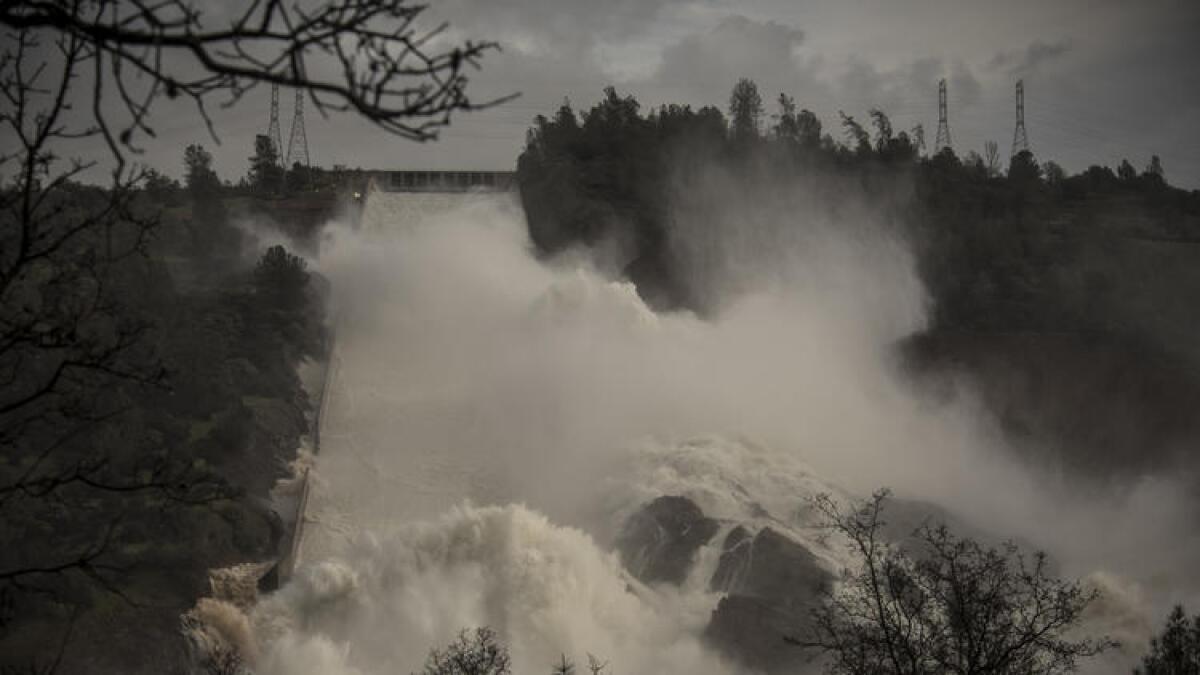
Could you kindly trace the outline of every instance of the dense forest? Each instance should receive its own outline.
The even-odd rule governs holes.
[[[234,226],[234,210],[247,208],[217,178],[205,149],[190,145],[184,154],[184,185],[150,172],[109,228],[92,230],[46,253],[38,274],[21,276],[4,288],[5,364],[13,378],[5,390],[1,432],[10,451],[0,455],[0,479],[5,541],[21,543],[1,549],[0,649],[4,664],[76,672],[123,672],[135,667],[173,673],[186,660],[179,616],[208,590],[210,568],[275,558],[282,527],[267,494],[295,456],[312,405],[296,372],[302,361],[324,357],[324,290],[301,258],[276,245],[258,257],[252,235]],[[114,203],[111,191],[70,181],[58,184],[50,195],[58,223],[103,213]],[[54,387],[47,389],[48,374],[39,365],[58,368]],[[5,246],[16,229],[5,227]],[[10,187],[4,199],[18,199]]]
[[[896,132],[884,111],[871,110],[868,123],[842,113],[839,132],[823,131],[822,121],[784,94],[768,121],[754,82],[742,81],[732,93],[729,118],[718,108],[665,105],[643,114],[638,101],[608,88],[600,102],[579,115],[567,101],[552,117],[538,116],[519,161],[522,195],[534,241],[543,252],[553,253],[575,244],[591,245],[612,237],[632,242],[625,270],[659,306],[708,310],[710,300],[688,285],[679,246],[670,240],[678,220],[704,212],[713,198],[703,190],[714,171],[734,189],[803,209],[794,213],[799,221],[819,212],[863,205],[893,224],[918,247],[922,276],[932,296],[935,328],[956,330],[1108,330],[1113,319],[1089,303],[1103,302],[1115,282],[1101,269],[1082,270],[1077,279],[1057,273],[1079,262],[1104,240],[1200,244],[1200,193],[1171,187],[1156,156],[1140,172],[1125,160],[1116,170],[1097,165],[1072,176],[1051,160],[1039,165],[1031,151],[1019,151],[1002,168],[995,143],[960,158],[951,147],[926,154],[923,129]]]

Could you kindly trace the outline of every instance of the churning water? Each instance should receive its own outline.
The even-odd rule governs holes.
[[[881,485],[946,506],[985,529],[1023,538],[1060,555],[1066,572],[1082,576],[1112,563],[1107,624],[1143,632],[1141,599],[1124,579],[1119,547],[1157,537],[1118,515],[1123,506],[1056,497],[998,450],[998,439],[969,396],[938,404],[916,398],[894,371],[889,350],[894,341],[923,327],[924,298],[905,247],[887,239],[816,232],[788,262],[806,270],[743,291],[714,318],[652,313],[629,284],[606,280],[579,255],[546,262],[534,257],[521,211],[510,194],[373,194],[358,227],[334,226],[316,267],[334,282],[337,342],[298,571],[291,583],[251,607],[213,601],[197,611],[208,641],[237,643],[254,672],[265,674],[377,675],[418,671],[429,648],[449,642],[462,627],[491,625],[511,647],[516,673],[543,672],[564,653],[578,662],[593,652],[619,672],[725,673],[735,670],[700,639],[718,596],[707,587],[722,536],[701,550],[687,581],[679,588],[647,588],[626,573],[610,549],[621,522],[642,504],[661,495],[684,495],[723,523],[769,524],[810,548],[831,570],[844,564],[842,550],[816,535],[804,500],[817,493],[864,494]],[[1108,528],[1128,538],[1122,545],[1095,543]]]

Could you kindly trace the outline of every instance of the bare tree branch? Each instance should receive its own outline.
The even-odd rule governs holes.
[[[1077,626],[1084,609],[1097,598],[1097,591],[1084,589],[1079,583],[1051,578],[1044,554],[1038,553],[1031,560],[1013,543],[987,549],[973,540],[956,537],[945,526],[921,525],[903,547],[882,541],[883,510],[889,494],[885,489],[846,511],[825,494],[814,499],[814,506],[826,519],[825,525],[855,554],[856,566],[843,572],[841,584],[814,613],[811,635],[786,638],[788,642],[829,656],[828,671],[840,675],[906,675],[1016,673],[1051,675],[1073,671],[1079,660],[1095,656],[1116,645],[1107,638],[1070,639],[1066,633]]]
[[[259,84],[276,84],[305,91],[320,113],[351,112],[400,137],[420,141],[434,139],[455,113],[483,108],[512,97],[476,102],[467,97],[468,75],[497,44],[451,41],[443,25],[422,29],[418,24],[425,7],[406,0],[338,0],[311,6],[279,0],[251,0],[231,20],[211,20],[187,0],[5,0],[0,7],[0,179],[0,511],[6,533],[55,538],[54,550],[17,546],[0,552],[0,611],[16,592],[54,595],[65,578],[80,579],[133,603],[116,580],[127,568],[123,512],[168,507],[214,509],[237,494],[227,484],[165,449],[116,459],[104,453],[118,425],[147,391],[168,391],[168,373],[155,352],[152,323],[137,313],[119,292],[120,274],[145,253],[158,221],[136,203],[146,169],[127,163],[155,133],[152,116],[162,97],[188,100],[215,139],[210,107],[233,105]],[[106,189],[80,185],[84,172],[110,163],[72,158],[72,149],[88,139],[104,143],[111,157],[111,179]],[[74,624],[74,617],[47,672],[57,669]],[[85,519],[92,508],[103,515]]]

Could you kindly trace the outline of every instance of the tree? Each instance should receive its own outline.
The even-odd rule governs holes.
[[[789,640],[829,655],[829,672],[840,675],[883,675],[1000,674],[1047,675],[1072,671],[1080,659],[1094,656],[1114,645],[1107,639],[1069,639],[1065,634],[1076,626],[1084,610],[1097,596],[1097,592],[1051,577],[1044,554],[1028,557],[1011,543],[993,549],[950,533],[945,526],[921,526],[910,540],[894,545],[883,540],[883,511],[889,494],[885,489],[844,511],[826,494],[812,500],[830,532],[848,542],[856,564],[843,572],[842,583],[813,615],[811,635]]]
[[[985,143],[984,156],[984,163],[988,177],[995,177],[1000,175],[1000,170],[999,147],[996,141],[992,140]]]
[[[286,189],[290,192],[300,192],[309,187],[311,182],[310,178],[311,168],[303,165],[298,162],[294,162],[292,166],[287,169],[285,179]]]
[[[917,153],[921,153],[926,149],[926,145],[924,128],[922,124],[916,124],[911,130],[910,135],[913,140],[913,147]]]
[[[554,665],[551,671],[552,675],[575,675],[576,671],[576,668],[573,662],[569,661],[563,653],[560,657],[560,662]]]
[[[875,148],[879,157],[886,162],[897,161],[906,161],[914,159],[918,153],[917,147],[907,132],[902,131],[898,134],[894,133],[891,121],[883,111],[873,108],[869,113],[876,131]]]
[[[1027,188],[1041,181],[1042,170],[1030,150],[1022,150],[1011,157],[1008,173],[1009,182],[1021,188]]]
[[[962,163],[964,167],[977,175],[985,178],[989,176],[988,170],[983,157],[976,151],[970,149],[963,158]]]
[[[261,193],[272,193],[279,189],[282,170],[280,164],[278,153],[273,142],[269,136],[260,134],[255,136],[254,155],[249,159],[251,166],[248,177],[250,184],[255,191]]]
[[[1066,173],[1062,166],[1052,160],[1044,162],[1042,168],[1047,184],[1053,186],[1060,186],[1066,178]]]
[[[1158,155],[1153,155],[1143,174],[1147,181],[1156,185],[1165,185],[1165,175],[1161,160]]]
[[[221,186],[220,179],[212,168],[213,157],[202,145],[196,144],[186,146],[184,154],[185,176],[185,184],[194,199],[207,199],[219,193]]]
[[[494,631],[486,627],[481,627],[471,631],[465,630],[461,631],[456,641],[443,649],[434,649],[429,652],[422,675],[508,675],[511,671],[510,657],[506,646],[499,642]]]
[[[466,96],[467,74],[496,44],[485,42],[458,43],[416,26],[425,6],[405,0],[366,2],[335,0],[312,9],[277,0],[247,3],[244,10],[213,25],[203,23],[208,13],[187,0],[55,2],[14,0],[0,4],[0,124],[5,142],[0,153],[0,171],[14,179],[0,188],[0,459],[0,522],[6,541],[35,527],[57,537],[54,548],[10,547],[0,553],[0,599],[7,608],[17,597],[78,605],[98,590],[122,597],[112,580],[123,571],[118,549],[122,509],[145,508],[144,496],[153,494],[161,511],[175,502],[208,504],[226,493],[148,451],[133,467],[94,452],[100,434],[119,435],[119,422],[129,417],[133,389],[163,386],[167,375],[148,338],[154,322],[130,308],[116,289],[144,267],[146,247],[157,221],[135,207],[145,171],[127,161],[154,132],[152,115],[162,97],[187,101],[215,139],[208,110],[213,104],[232,105],[260,84],[276,84],[304,91],[321,112],[351,111],[394,135],[417,140],[433,139],[457,112],[482,108],[507,98],[477,103]],[[185,154],[189,189],[195,201],[219,188],[207,152],[195,145]],[[94,142],[107,149],[106,165],[75,159],[76,149]],[[106,169],[107,188],[83,187],[76,182],[91,168]],[[102,501],[114,516],[99,526],[80,520]],[[88,586],[78,593],[63,590],[68,578]]]
[[[1150,651],[1143,659],[1141,668],[1134,670],[1135,675],[1200,675],[1200,615],[1189,619],[1182,606],[1177,605],[1171,610],[1162,633],[1151,640]]]
[[[731,92],[729,108],[730,112],[731,135],[735,141],[746,141],[758,138],[763,108],[762,98],[754,81],[748,78],[740,78]]]
[[[172,203],[177,202],[181,187],[177,181],[149,167],[144,173],[142,184],[144,190],[151,199],[157,202],[167,202]]]
[[[223,187],[218,176],[212,167],[213,156],[200,144],[190,144],[184,151],[185,185],[191,199],[192,215],[189,229],[192,241],[192,250],[202,259],[233,259],[240,244],[241,234],[227,222],[227,213],[222,198]]]
[[[804,108],[799,114],[797,118],[797,123],[798,135],[802,145],[807,148],[814,149],[820,145],[821,139],[822,125],[819,119],[814,113]]]
[[[597,657],[590,653],[587,654],[588,664],[588,669],[591,675],[601,675],[608,666],[608,661],[600,661]]]
[[[843,111],[839,111],[839,113],[846,138],[851,144],[855,152],[860,155],[866,155],[870,153],[871,147],[870,136],[860,123],[856,121],[854,117],[847,115]]]
[[[254,283],[259,292],[283,309],[294,310],[302,305],[309,280],[306,260],[290,253],[281,245],[276,245],[269,248],[258,261],[254,270]]]
[[[890,120],[885,113],[877,109],[871,109],[869,113],[872,123],[876,130],[876,137],[875,146],[878,153],[884,153],[893,141],[893,129]]]
[[[1117,175],[1120,180],[1126,182],[1132,182],[1137,178],[1137,174],[1136,170],[1131,163],[1127,159],[1123,159],[1119,166],[1118,165]]]
[[[799,138],[799,128],[796,113],[796,105],[793,98],[781,92],[778,99],[778,103],[780,111],[775,117],[777,121],[773,131],[777,138],[790,142],[797,142]]]

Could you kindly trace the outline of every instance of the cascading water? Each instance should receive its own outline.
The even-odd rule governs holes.
[[[709,587],[723,540],[732,527],[772,528],[808,549],[831,572],[848,563],[842,549],[817,533],[805,499],[821,492],[843,498],[889,484],[900,493],[941,503],[986,528],[1054,549],[1055,531],[1036,525],[1064,512],[1115,513],[1120,506],[1058,502],[995,447],[995,436],[969,400],[935,404],[915,398],[894,373],[886,350],[893,341],[921,327],[923,301],[906,254],[888,249],[889,265],[864,267],[860,248],[877,244],[824,237],[807,242],[804,283],[767,286],[745,294],[709,321],[686,314],[655,315],[627,283],[607,281],[571,256],[549,263],[535,259],[512,195],[371,194],[360,227],[333,226],[317,267],[333,281],[338,315],[338,368],[322,419],[322,451],[314,467],[299,569],[291,583],[250,607],[246,602],[196,608],[195,625],[237,645],[258,674],[371,675],[419,670],[429,648],[447,643],[464,627],[491,625],[511,647],[516,673],[543,672],[563,653],[580,662],[588,652],[610,662],[615,672],[727,673],[739,670],[703,637],[721,593]],[[626,572],[612,549],[622,523],[644,504],[664,495],[686,496],[722,529],[701,548],[682,585],[647,587]],[[1137,595],[1116,593],[1109,615],[1136,625]],[[1059,550],[1067,573],[1089,574],[1092,561],[1074,558]]]

